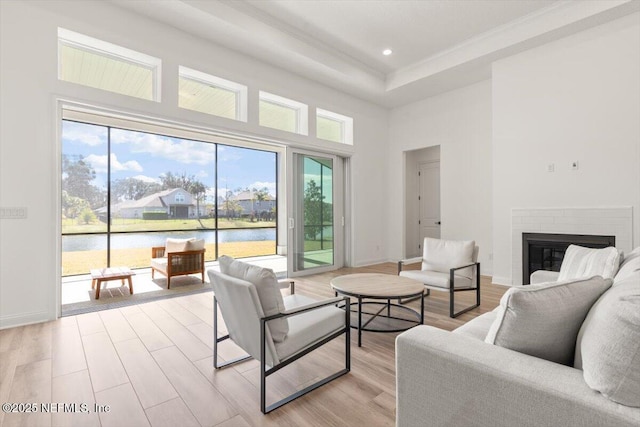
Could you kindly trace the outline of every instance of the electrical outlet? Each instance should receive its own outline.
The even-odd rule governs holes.
[[[577,161],[572,161],[571,164],[571,169],[574,170],[578,170],[579,168],[579,162]]]
[[[555,164],[553,163],[549,163],[547,166],[547,171],[550,172],[554,172],[555,170]]]

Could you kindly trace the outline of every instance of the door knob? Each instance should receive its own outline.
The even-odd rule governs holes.
[[[436,221],[435,224],[437,225],[441,225],[441,221]]]

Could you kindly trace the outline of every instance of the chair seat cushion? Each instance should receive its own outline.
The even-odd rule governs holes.
[[[165,257],[161,258],[152,258],[151,261],[151,266],[156,269],[165,272],[167,271],[167,259],[168,258]]]
[[[436,290],[441,289],[449,290],[450,286],[450,276],[448,272],[446,273],[435,271],[411,270],[405,270],[400,273],[401,276],[413,279],[424,283],[426,287],[436,289]],[[468,278],[463,276],[455,275],[454,278],[455,284],[455,288],[472,287],[472,281]]]
[[[345,321],[345,314],[344,310],[331,306],[313,310],[297,315],[289,317],[289,331],[284,341],[280,342],[275,345],[277,355],[281,361],[303,350],[312,344],[336,331],[344,327]],[[300,295],[293,295],[284,297],[284,303],[287,310],[316,302],[316,300]]]
[[[481,315],[452,331],[452,332],[470,337],[479,340],[484,341],[490,328],[497,316],[498,307],[492,311]]]

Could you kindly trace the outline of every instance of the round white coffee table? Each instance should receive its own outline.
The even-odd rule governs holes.
[[[424,319],[424,283],[405,277],[386,274],[368,273],[360,273],[340,276],[332,279],[330,283],[337,296],[338,294],[356,298],[358,302],[350,303],[357,306],[357,326],[351,326],[358,330],[358,346],[361,347],[361,337],[362,331],[379,332],[401,332],[423,323]],[[420,313],[409,307],[390,302],[396,300],[418,296],[421,300]],[[367,327],[372,321],[378,317],[387,319],[395,322],[397,326],[389,328],[381,328]],[[373,313],[365,312],[364,314],[372,316],[363,324],[362,322],[363,306],[380,307]],[[409,319],[399,317],[391,313],[392,306],[395,310],[409,314]],[[386,302],[370,301],[363,302],[364,299],[381,300],[386,300]],[[386,310],[386,314],[381,314]]]

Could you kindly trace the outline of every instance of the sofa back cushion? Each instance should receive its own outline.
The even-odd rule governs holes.
[[[501,299],[497,316],[490,328],[485,339],[486,342],[565,365],[573,365],[576,340],[579,330],[590,308],[595,302],[612,284],[612,280],[597,276],[590,278],[510,288]]]
[[[190,239],[187,243],[185,249],[187,251],[196,251],[205,249],[205,241],[204,239],[200,239],[196,240],[197,239]]]
[[[476,261],[474,259],[475,241],[459,241],[429,238],[424,238],[422,269],[445,273],[449,273],[451,268],[458,267],[470,264]],[[457,270],[456,274],[473,280],[473,268]]]
[[[180,252],[184,252],[189,242],[190,242],[196,239],[192,238],[188,239],[183,239],[167,238],[165,245],[165,252],[168,253]]]
[[[269,316],[283,312],[285,308],[284,302],[277,279],[274,272],[270,269],[264,268],[239,261],[227,256],[220,256],[219,261],[221,273],[252,283],[255,287],[265,316]],[[272,337],[275,342],[283,342],[289,331],[289,325],[286,318],[274,319],[268,322]]]
[[[583,370],[585,382],[593,389],[600,392],[611,400],[627,406],[640,407],[640,271],[636,271],[618,282],[596,302],[591,309],[580,330],[576,344],[575,367]]]
[[[614,281],[614,285],[619,281],[623,280],[637,271],[640,271],[640,247],[637,247],[631,252],[625,256],[623,261],[615,277]]]
[[[565,253],[561,266],[558,280],[561,281],[565,280],[597,276],[601,276],[604,278],[613,278],[618,270],[620,262],[620,253],[615,247],[610,247],[599,249],[587,248],[575,245],[570,245]]]

